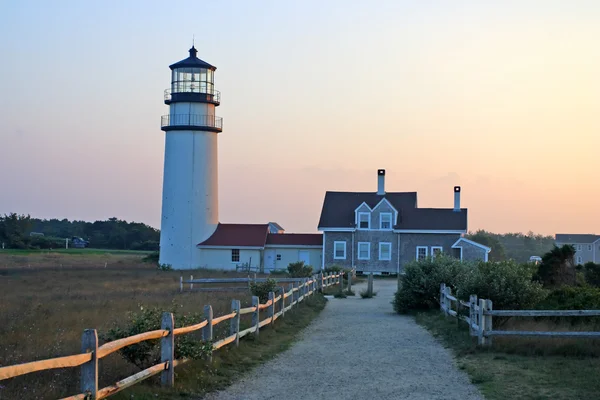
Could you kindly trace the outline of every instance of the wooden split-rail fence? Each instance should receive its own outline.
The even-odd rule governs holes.
[[[210,292],[231,291],[250,291],[251,283],[257,283],[264,282],[268,280],[273,280],[280,284],[292,284],[296,283],[301,284],[306,278],[288,278],[275,275],[268,277],[257,277],[255,273],[253,277],[239,278],[200,278],[194,279],[192,274],[189,280],[185,280],[181,275],[178,289],[182,292],[189,287],[189,290],[193,290]],[[313,276],[314,278],[324,283],[328,283],[335,278],[337,273],[331,272],[321,272]],[[228,286],[214,287],[213,284],[243,284],[240,286]]]
[[[440,287],[440,309],[446,315],[457,317],[457,322],[464,321],[468,324],[471,336],[477,337],[479,345],[488,346],[492,345],[492,336],[528,336],[574,338],[600,338],[600,332],[580,331],[517,331],[493,330],[493,317],[581,317],[600,316],[600,310],[494,310],[492,301],[488,299],[480,299],[475,295],[470,295],[469,302],[463,301],[452,295],[451,288],[442,283]],[[468,309],[468,315],[464,315],[464,309]]]
[[[213,311],[210,305],[204,306],[205,320],[194,325],[176,328],[173,313],[164,312],[162,316],[161,329],[142,333],[110,342],[99,346],[96,329],[87,329],[82,334],[82,352],[79,354],[31,362],[12,366],[0,367],[0,381],[39,371],[70,367],[81,367],[80,393],[61,400],[75,400],[102,399],[117,393],[146,379],[161,373],[161,386],[170,387],[174,386],[174,368],[189,361],[189,359],[175,359],[174,337],[202,329],[203,342],[212,343],[213,352],[233,342],[238,347],[240,338],[250,334],[259,335],[260,329],[273,323],[296,305],[323,288],[334,285],[343,285],[343,273],[329,275],[324,279],[319,279],[318,275],[303,279],[301,283],[295,282],[290,290],[275,296],[275,292],[269,292],[267,303],[260,303],[258,296],[252,296],[252,307],[241,308],[239,300],[232,300],[231,313],[217,317],[213,317]],[[157,364],[104,388],[98,388],[98,360],[103,358],[125,347],[145,341],[160,339],[161,361]],[[213,327],[230,319],[230,335],[223,339],[213,342]],[[250,328],[240,331],[240,315],[252,314],[252,323]],[[266,310],[266,317],[261,322],[260,318],[262,310]]]

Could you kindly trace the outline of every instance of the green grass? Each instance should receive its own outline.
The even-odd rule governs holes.
[[[175,369],[175,389],[161,389],[160,384],[160,375],[132,387],[112,397],[117,400],[134,399],[138,400],[175,399],[195,399],[209,392],[225,388],[238,379],[253,368],[271,359],[279,353],[289,348],[303,328],[307,326],[325,306],[327,300],[321,295],[316,295],[304,300],[298,307],[287,312],[283,318],[278,318],[274,325],[262,329],[258,339],[251,334],[241,339],[239,347],[229,345],[213,353],[213,363],[202,360],[189,362]]]
[[[548,348],[547,355],[523,355],[526,346],[519,346],[520,337],[504,341],[496,339],[495,345],[488,349],[478,348],[475,343],[475,339],[469,336],[467,325],[463,323],[458,327],[455,318],[444,316],[438,311],[416,314],[416,320],[456,354],[458,367],[468,373],[472,382],[477,385],[486,398],[490,400],[525,399],[537,400],[546,399],[558,400],[599,398],[600,388],[600,379],[596,379],[600,371],[600,358],[588,356],[551,355],[561,351],[561,345],[551,342],[560,339],[538,338],[535,346]]]
[[[128,255],[143,255],[152,253],[152,251],[123,250],[113,249],[76,248],[68,248],[70,249],[61,248],[59,249],[54,249],[50,250],[44,249],[39,250],[31,249],[20,250],[18,249],[0,249],[0,254],[13,255],[28,255],[33,254],[56,253],[66,254],[99,255],[105,254]]]

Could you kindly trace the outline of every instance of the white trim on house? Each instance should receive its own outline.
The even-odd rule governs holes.
[[[582,264],[582,256],[577,256],[577,264]]]
[[[359,209],[364,205],[372,212],[373,210],[367,203],[363,201],[354,211],[355,213],[356,214]]]
[[[357,215],[357,229],[360,230],[370,230],[371,228],[371,213],[369,212],[358,212]],[[365,229],[360,226],[361,222],[361,217],[362,215],[366,215],[368,217],[367,221],[368,225]]]
[[[428,246],[416,246],[416,253],[415,258],[418,262],[419,260],[419,250],[424,249],[425,251],[425,258],[427,258],[428,254]]]
[[[388,205],[394,212],[393,213],[393,218],[394,222],[392,223],[392,227],[396,225],[397,225],[397,221],[399,213],[397,209],[384,197],[372,210],[373,212],[385,201]]]
[[[481,244],[465,238],[461,237],[450,247],[455,248],[462,247],[457,245],[462,241],[475,246],[482,249],[487,251],[489,253],[491,250],[491,248],[483,245]]]
[[[370,260],[370,242],[358,242],[358,255],[357,259],[360,260]],[[366,258],[362,257],[361,256],[361,245],[366,245],[367,247],[367,256]]]
[[[254,250],[264,250],[264,247],[252,246],[221,246],[201,245],[197,245],[196,247],[200,249],[233,249]]]
[[[398,247],[397,260],[397,271],[399,275],[400,273],[400,235],[397,235],[397,243]]]
[[[390,242],[379,242],[379,258],[377,258],[381,261],[391,261],[392,255],[392,243]],[[382,246],[384,245],[388,245],[389,247],[389,258],[382,258]]]
[[[346,241],[334,241],[334,246],[333,259],[341,260],[345,260],[346,258]],[[336,246],[339,244],[343,244],[344,248],[343,246],[344,253],[343,257],[337,257],[337,251]]]
[[[393,222],[393,213],[391,212],[381,212],[379,215],[379,230],[393,230],[394,223]],[[383,217],[384,215],[389,216],[389,228],[383,228],[382,225],[383,221]]]
[[[282,245],[280,244],[276,245],[272,244],[268,244],[264,246],[266,247],[264,248],[298,248],[317,249],[321,249],[323,245],[294,245],[288,244]]]
[[[408,230],[400,229],[394,229],[393,232],[396,233],[421,233],[442,234],[462,234],[468,232],[465,230],[414,230],[406,229]]]
[[[354,268],[355,260],[355,250],[354,246],[355,240],[355,234],[356,233],[352,232],[352,241],[351,246],[352,244],[351,253],[351,262],[352,268]]]
[[[443,254],[443,246],[431,246],[431,256],[433,257],[435,255],[435,251],[433,250],[440,250],[440,254]]]
[[[353,228],[326,228],[318,227],[317,230],[324,232],[353,232],[357,229]]]
[[[453,248],[460,249],[460,261],[464,260],[463,259],[463,250],[462,246],[458,246],[456,247],[451,247]],[[486,252],[485,260],[487,263],[487,254]]]

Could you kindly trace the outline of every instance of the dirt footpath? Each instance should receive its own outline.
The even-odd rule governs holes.
[[[391,302],[396,288],[396,280],[375,280],[374,286],[377,296],[372,299],[361,299],[358,293],[361,287],[354,287],[357,297],[344,299],[331,299],[321,314],[302,334],[300,339],[290,349],[258,368],[224,391],[210,394],[205,398],[212,400],[251,399],[284,399],[288,400],[299,399],[359,399],[470,400],[483,399],[477,389],[470,383],[466,374],[456,368],[451,354],[432,338],[429,333],[414,322],[413,318],[393,313]]]

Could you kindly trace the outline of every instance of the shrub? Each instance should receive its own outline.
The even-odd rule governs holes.
[[[309,277],[312,275],[313,268],[309,265],[305,265],[303,261],[297,261],[299,262],[290,263],[287,268],[290,275],[292,277],[300,278]]]
[[[527,264],[520,264],[512,260],[497,262],[478,262],[467,274],[462,274],[457,286],[457,295],[463,299],[467,300],[470,294],[475,294],[479,298],[492,300],[495,309],[524,309],[531,308],[543,300],[547,293],[539,282],[533,282],[532,278],[535,272],[535,265]]]
[[[264,302],[268,301],[269,297],[269,292],[275,292],[277,285],[277,281],[273,279],[268,279],[263,282],[250,282],[250,289],[253,295],[258,296],[260,301],[264,303]]]
[[[347,298],[347,295],[343,292],[338,292],[334,294],[334,297],[337,298]]]
[[[142,260],[145,262],[153,262],[158,263],[159,259],[159,255],[160,255],[159,251],[155,251],[145,256]]]
[[[430,258],[409,263],[405,267],[405,275],[400,277],[401,284],[400,289],[396,292],[395,297],[393,302],[394,310],[399,313],[405,313],[411,310],[424,310],[438,307],[439,303],[439,297],[440,285],[444,283],[452,288],[456,288],[456,285],[461,276],[468,270],[470,266],[448,256],[439,256],[434,259]]]
[[[600,309],[600,288],[588,287],[572,287],[566,286],[554,290],[541,302],[538,305],[538,309],[571,310],[594,309]]]
[[[583,267],[583,272],[585,280],[588,284],[596,287],[600,287],[600,264],[596,264],[592,262],[587,262]]]
[[[149,331],[160,329],[163,311],[157,307],[147,308],[141,306],[139,311],[129,313],[127,324],[123,327],[116,326],[112,328],[105,334],[100,336],[105,342],[112,341]],[[142,370],[160,362],[160,339],[144,341],[133,345],[122,348],[119,352],[122,357]],[[183,358],[197,359],[212,353],[212,344],[199,340],[189,334],[175,337],[175,359]],[[204,318],[199,314],[180,314],[177,305],[173,304],[171,311],[174,315],[176,326],[186,326],[198,323]]]
[[[166,264],[162,263],[164,264],[159,264],[158,268],[162,271],[172,271],[173,269],[172,265],[170,264]]]
[[[366,289],[360,292],[360,294],[361,298],[365,299],[366,298],[372,298],[376,296],[377,294],[377,292],[368,293],[370,292]]]
[[[288,275],[288,271],[284,269],[276,269],[269,271],[271,275]]]
[[[335,264],[333,265],[332,265],[323,270],[323,272],[330,273],[336,273],[340,272],[344,270],[341,266]]]
[[[348,289],[343,292],[346,296],[355,296],[355,292],[353,290],[349,289]]]

